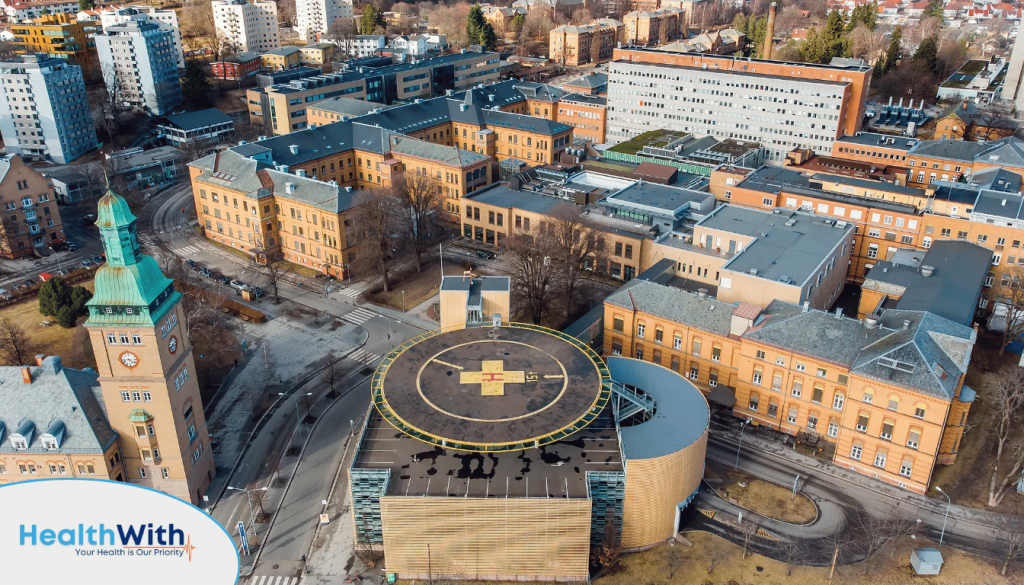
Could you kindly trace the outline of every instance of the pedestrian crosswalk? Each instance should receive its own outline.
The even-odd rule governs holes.
[[[298,577],[277,576],[269,575],[255,575],[251,577],[250,576],[249,585],[296,585],[300,582]]]
[[[337,291],[337,292],[342,295],[354,298],[360,294],[358,290],[351,288],[344,288]]]
[[[197,247],[192,245],[174,249],[174,253],[178,255],[185,256],[199,252],[201,250]]]
[[[376,314],[364,308],[357,308],[341,318],[355,324],[360,325],[372,318],[376,316]]]
[[[140,243],[145,246],[157,246],[157,241],[154,235],[146,234],[140,234],[139,239]]]
[[[349,358],[360,363],[371,364],[380,358],[379,355],[368,351],[364,349],[361,349],[348,356]]]

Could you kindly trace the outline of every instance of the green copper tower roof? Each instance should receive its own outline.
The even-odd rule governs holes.
[[[90,315],[86,325],[151,325],[159,321],[180,296],[173,288],[173,280],[165,276],[154,259],[141,253],[138,241],[136,218],[123,198],[108,188],[106,195],[99,200],[96,225],[99,229],[107,261],[96,273],[94,295],[88,303]]]

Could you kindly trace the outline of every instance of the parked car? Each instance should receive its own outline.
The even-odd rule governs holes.
[[[93,264],[94,263],[90,260],[88,259],[82,262],[81,261],[81,266],[85,268],[90,268]]]
[[[230,287],[237,290],[243,290],[247,288],[246,284],[240,281],[236,280],[232,280],[228,283]]]
[[[23,283],[27,286],[25,287],[30,287],[34,286],[40,283],[35,280],[31,279],[26,279]]]
[[[83,215],[83,221],[87,223],[91,222],[95,222],[97,218],[95,214],[90,214]]]
[[[196,265],[193,259],[186,259],[185,261],[185,265],[191,269],[196,269]]]
[[[223,275],[218,275],[217,280],[223,284],[230,284],[232,280],[228,277]]]
[[[481,250],[476,252],[477,257],[485,259],[492,259],[496,258],[496,254],[492,252]]]
[[[105,255],[101,256],[91,256],[89,259],[95,264],[100,264],[104,262],[105,262]]]
[[[74,243],[68,243],[67,246],[67,250],[71,252],[76,251],[80,248]]]
[[[257,298],[260,297],[264,296],[265,292],[262,288],[258,287],[252,287],[252,289]]]
[[[5,300],[10,298],[11,294],[7,289],[1,288],[0,289],[0,296],[2,296]]]
[[[200,275],[204,277],[210,278],[214,277],[213,276],[212,272],[206,267],[202,266],[197,269]]]

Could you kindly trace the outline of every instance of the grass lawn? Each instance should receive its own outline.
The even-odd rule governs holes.
[[[69,329],[65,329],[57,325],[55,317],[46,317],[39,313],[37,299],[33,298],[28,300],[0,309],[0,318],[10,318],[24,329],[31,343],[31,355],[40,354],[60,356],[64,366],[77,369],[88,367],[96,369],[96,365],[88,333],[82,325],[87,318],[80,318],[76,327]],[[89,289],[93,291],[93,280],[78,283]],[[42,326],[44,319],[54,322],[49,326]]]
[[[596,580],[597,585],[815,585],[828,583],[829,567],[812,567],[794,566],[790,576],[785,564],[753,553],[743,560],[741,547],[706,533],[686,533],[686,537],[695,543],[693,547],[663,545],[647,551],[624,556],[619,566],[609,574]],[[941,549],[945,563],[939,576],[915,577],[909,563],[911,544],[881,550],[865,563],[837,567],[832,582],[838,585],[901,585],[918,582],[933,585],[954,585],[981,583],[988,585],[1019,583],[1021,575],[1013,574],[1017,567],[1011,567],[1008,577],[1001,577],[995,562],[946,547]],[[666,560],[671,549],[684,558],[670,579]],[[708,568],[712,557],[718,557],[721,561],[709,575]],[[918,541],[917,546],[929,546],[933,544]]]
[[[404,310],[410,310],[430,298],[438,294],[441,276],[440,263],[433,263],[424,268],[422,273],[418,273],[413,270],[406,272],[399,278],[392,278],[391,289],[388,293],[381,290],[368,292],[364,295],[367,300],[373,303],[387,306],[398,311],[403,311],[403,295],[401,291],[405,291],[405,305]],[[461,265],[453,262],[445,262],[444,274],[448,276],[457,275],[462,275],[464,270]]]
[[[813,521],[817,516],[817,511],[812,501],[804,495],[798,493],[795,498],[791,498],[792,494],[791,490],[760,479],[746,479],[736,478],[736,481],[719,488],[719,492],[742,507],[761,515],[798,525],[807,524]]]

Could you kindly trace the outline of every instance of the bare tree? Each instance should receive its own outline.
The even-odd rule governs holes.
[[[1024,468],[1024,440],[1020,431],[1021,423],[1024,418],[1024,370],[1014,366],[1008,366],[996,374],[984,388],[985,393],[984,398],[991,410],[991,418],[988,425],[995,442],[994,449],[995,453],[991,458],[992,471],[989,480],[989,491],[988,506],[993,507],[998,505],[1009,491],[1014,487]]]
[[[103,130],[107,141],[113,141],[121,129],[121,121],[131,109],[126,103],[126,97],[113,67],[108,64],[103,66],[102,76],[104,83],[89,93],[90,108],[94,118],[94,123]]]
[[[1001,570],[1001,575],[1005,576],[1010,563],[1024,558],[1024,533],[1018,528],[1002,530],[998,536],[1004,554],[1003,559],[1004,561]]]
[[[979,111],[974,118],[973,123],[974,128],[970,138],[976,141],[989,141],[998,139],[1012,134],[1016,128],[1017,125],[1007,113],[998,108],[993,107],[989,107]]]
[[[390,280],[396,264],[397,240],[396,235],[400,228],[401,215],[399,199],[382,190],[369,190],[360,194],[356,199],[357,208],[354,220],[361,242],[357,257],[353,264],[356,270],[374,274],[381,278],[385,292],[390,290]]]
[[[710,574],[729,557],[731,544],[717,536],[709,535],[708,540],[703,552],[703,555],[708,564],[707,569],[707,574]]]
[[[669,546],[664,551],[664,559],[669,579],[673,578],[675,573],[684,565],[686,558],[679,546]]]
[[[342,372],[341,365],[341,359],[332,354],[328,354],[322,379],[325,385],[329,386],[329,396],[336,396],[336,386],[340,381]]]
[[[258,511],[256,515],[256,522],[264,523],[268,521],[267,514],[264,507],[264,502],[268,493],[267,490],[259,489],[253,489],[248,492],[248,497],[252,500],[253,504],[257,507]]]
[[[743,545],[742,558],[746,558],[748,554],[748,550],[750,542],[757,534],[760,529],[760,527],[756,521],[751,519],[746,522],[739,523],[739,529],[743,539]]]
[[[774,546],[781,560],[785,563],[787,576],[792,576],[793,569],[800,559],[804,558],[807,554],[807,548],[801,540],[793,539],[781,540]]]
[[[16,322],[7,316],[0,320],[0,357],[6,365],[13,366],[26,365],[34,353],[34,346],[24,329]]]
[[[510,275],[512,286],[517,296],[525,306],[526,315],[538,325],[547,313],[554,294],[554,287],[558,273],[557,263],[553,259],[556,255],[557,249],[548,233],[539,230],[532,233],[517,233],[507,239],[508,254],[511,259]]]
[[[622,554],[621,537],[617,512],[611,511],[606,514],[604,530],[600,544],[591,547],[591,563],[598,568],[596,578],[618,565]]]
[[[565,315],[567,319],[571,316],[574,300],[578,293],[580,281],[589,264],[593,268],[601,236],[587,220],[582,207],[570,204],[561,204],[552,209],[549,234],[554,250],[554,258],[557,263],[562,295],[565,302]]]
[[[334,44],[339,47],[342,59],[347,60],[357,56],[356,38],[357,34],[357,29],[354,20],[350,18],[342,18],[338,17],[330,26],[327,33],[327,38]]]
[[[875,60],[882,57],[889,41],[885,33],[878,29],[872,30],[861,22],[854,30],[850,32],[848,37],[850,42],[851,51],[854,57],[864,58],[870,63],[874,63]]]
[[[420,15],[427,20],[432,27],[436,27],[439,33],[447,35],[449,43],[454,46],[465,46],[468,40],[466,24],[470,8],[470,4],[463,2],[447,5],[441,4],[422,4],[420,8]]]
[[[417,272],[422,273],[422,257],[431,247],[431,239],[438,228],[443,198],[441,181],[430,176],[405,172],[394,181],[393,192],[399,201],[399,211],[398,226],[405,241],[414,252]]]

